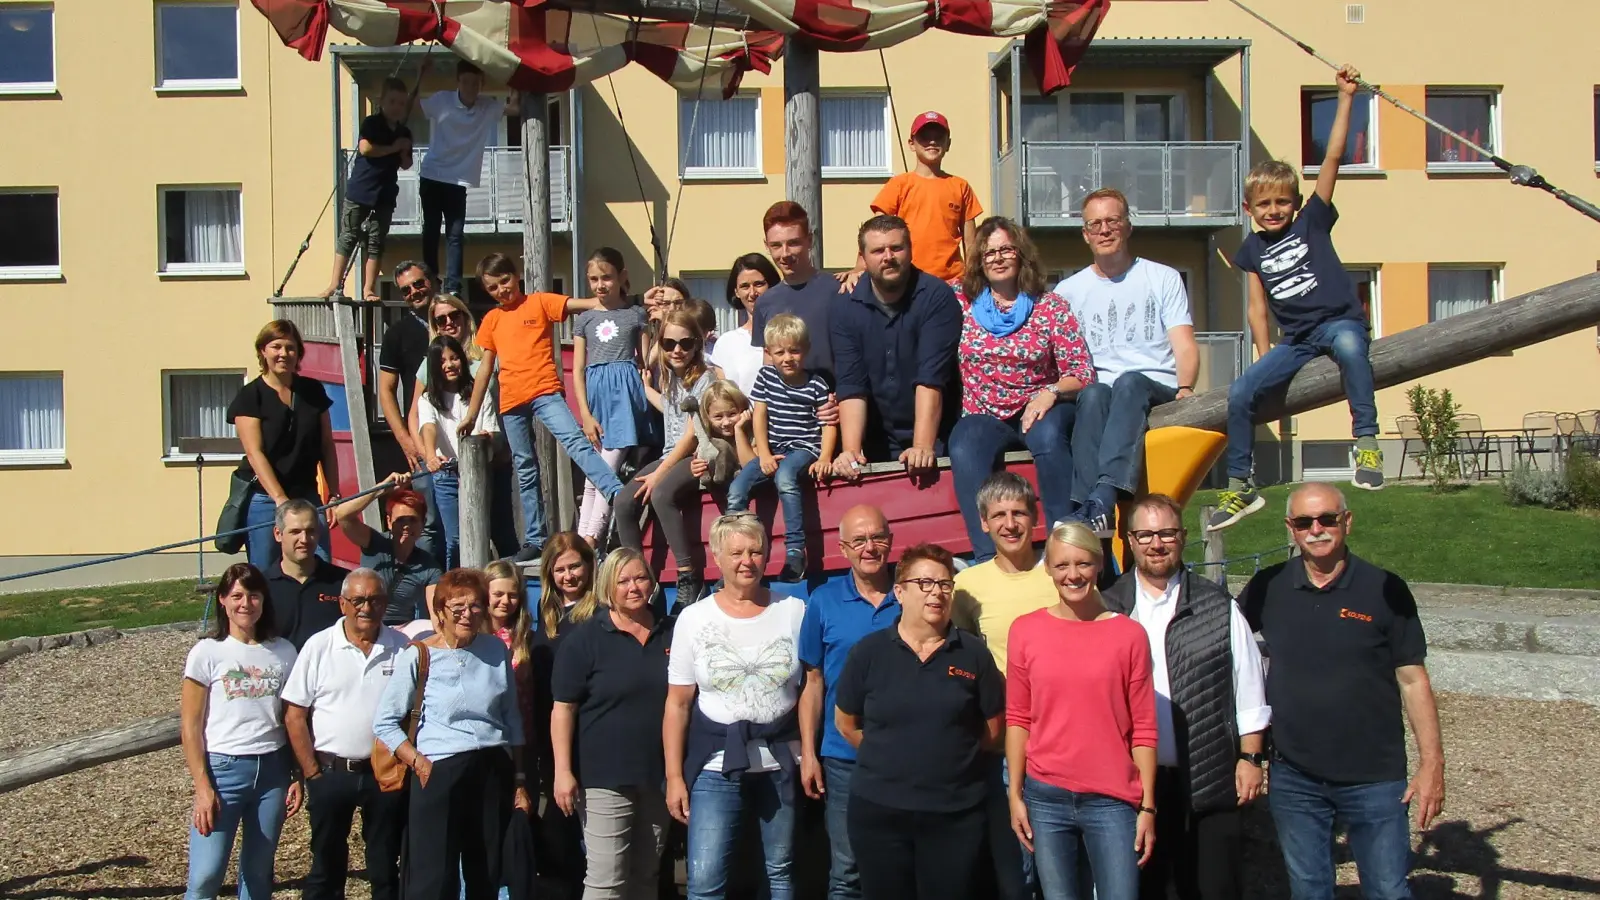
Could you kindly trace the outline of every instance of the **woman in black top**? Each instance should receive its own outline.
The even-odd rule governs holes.
[[[246,457],[237,474],[255,479],[247,507],[246,524],[252,526],[272,521],[278,506],[295,497],[320,506],[317,477],[320,463],[324,480],[336,498],[339,475],[329,411],[332,404],[321,382],[298,374],[304,347],[298,328],[289,320],[274,320],[263,327],[254,340],[261,376],[243,386],[227,409],[227,420],[235,427]],[[249,562],[265,573],[282,555],[271,528],[263,527],[247,533],[247,554]],[[322,528],[318,554],[330,558],[329,531]]]
[[[843,737],[859,751],[847,811],[848,833],[866,900],[957,900],[969,897],[986,829],[984,750],[1000,747],[1004,728],[1004,682],[987,648],[976,636],[950,626],[954,565],[949,551],[923,543],[907,550],[896,568],[896,593],[904,611],[895,626],[866,635],[850,652],[838,684],[834,721]]]

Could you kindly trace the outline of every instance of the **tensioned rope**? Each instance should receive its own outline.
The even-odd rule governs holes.
[[[898,148],[903,171],[910,171],[906,156],[905,141],[901,138],[898,116],[886,61],[885,52],[881,47],[878,52],[882,69],[887,100],[889,104],[894,132],[894,142]]]
[[[659,277],[665,278],[665,254],[650,209],[633,141],[626,125],[622,105],[612,75],[608,71],[606,80],[632,170],[638,190],[642,207],[645,212]],[[629,41],[636,40],[642,20],[642,15],[630,15]],[[600,46],[602,42],[597,20],[590,18],[595,35],[596,45]]]

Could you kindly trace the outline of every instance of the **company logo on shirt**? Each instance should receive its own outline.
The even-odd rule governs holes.
[[[976,680],[976,675],[972,673],[952,665],[948,667],[948,674],[953,677],[959,677],[971,680]]]
[[[1373,621],[1372,615],[1365,614],[1346,608],[1341,608],[1338,616],[1342,619],[1353,619],[1369,623]]]
[[[247,700],[268,698],[277,696],[281,689],[283,680],[283,666],[281,664],[263,667],[250,665],[234,667],[224,673],[221,679],[225,700],[243,699]]]

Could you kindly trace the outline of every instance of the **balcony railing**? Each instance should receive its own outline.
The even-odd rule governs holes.
[[[1018,184],[1027,224],[1034,226],[1081,226],[1083,198],[1096,189],[1114,187],[1128,196],[1134,224],[1143,226],[1224,227],[1241,223],[1239,158],[1241,146],[1236,142],[1136,142],[1121,143],[1025,142],[1019,145],[1023,162],[1021,175],[1016,171],[1018,153],[1013,150],[995,161],[1005,184]]]
[[[524,160],[522,147],[489,147],[485,152],[478,187],[467,187],[466,208],[466,232],[471,233],[521,232],[524,210]],[[399,192],[391,225],[391,235],[419,235],[422,225],[422,211],[419,196],[419,175],[427,147],[417,147],[412,167],[399,173]],[[557,231],[569,230],[571,225],[570,146],[551,146],[549,160],[551,227]],[[346,150],[345,154],[346,174],[354,152]]]

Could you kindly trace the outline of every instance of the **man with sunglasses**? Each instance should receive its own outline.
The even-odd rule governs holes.
[[[1272,716],[1266,703],[1261,655],[1243,614],[1222,587],[1185,569],[1180,556],[1186,539],[1181,506],[1169,496],[1157,494],[1137,499],[1128,514],[1126,535],[1136,566],[1102,594],[1107,608],[1131,617],[1146,629],[1150,645],[1158,724],[1155,851],[1141,871],[1140,895],[1149,900],[1164,900],[1171,882],[1182,900],[1232,900],[1243,895],[1241,807],[1255,799],[1263,788],[1263,734]]]
[[[1354,520],[1340,491],[1329,484],[1307,483],[1289,495],[1286,520],[1300,555],[1256,573],[1240,596],[1245,615],[1266,641],[1271,660],[1266,682],[1273,709],[1270,805],[1294,900],[1331,897],[1335,878],[1331,852],[1335,819],[1346,824],[1363,894],[1370,900],[1400,900],[1411,896],[1407,881],[1411,852],[1407,807],[1413,805],[1417,829],[1426,831],[1441,811],[1445,795],[1442,742],[1433,691],[1425,665],[1426,640],[1412,594],[1403,579],[1355,556],[1346,545]],[[1408,785],[1403,711],[1416,737],[1419,765]]]
[[[396,288],[408,308],[385,329],[379,353],[378,401],[384,417],[405,460],[407,472],[419,472],[426,466],[419,435],[411,430],[405,410],[411,410],[417,384],[417,372],[425,365],[427,349],[431,338],[427,318],[435,290],[435,279],[425,263],[406,259],[395,268],[394,277]],[[442,559],[444,544],[443,527],[432,504],[419,544],[435,556]],[[414,487],[426,496],[431,495],[430,479],[421,477]]]

